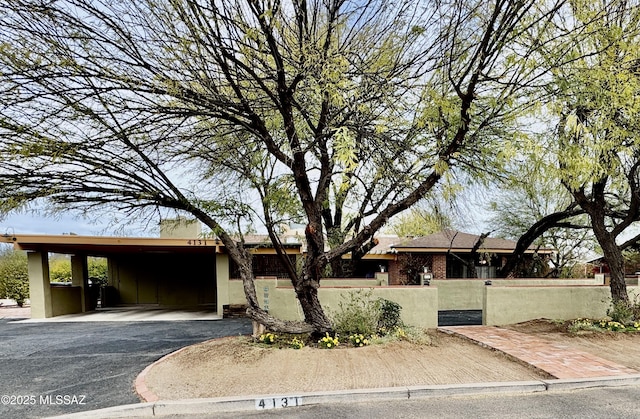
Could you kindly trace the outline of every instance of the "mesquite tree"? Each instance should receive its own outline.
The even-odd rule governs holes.
[[[640,5],[636,1],[616,0],[595,2],[579,0],[572,3],[555,26],[557,48],[542,52],[538,61],[540,66],[548,68],[551,81],[545,88],[549,98],[544,109],[546,115],[556,117],[540,141],[535,141],[527,150],[533,157],[528,162],[557,188],[563,188],[570,198],[565,201],[564,207],[539,218],[519,240],[519,250],[523,250],[545,231],[554,228],[589,228],[601,249],[609,266],[611,295],[614,300],[628,301],[625,279],[623,250],[630,247],[640,239],[640,235],[629,237],[640,218],[640,142],[638,118],[640,114],[640,67],[637,54],[637,45],[640,40]],[[514,268],[511,262],[504,270]],[[525,182],[536,181],[529,176]]]
[[[197,217],[222,240],[231,258],[238,264],[251,316],[275,331],[327,331],[332,327],[319,302],[317,291],[323,271],[349,253],[358,258],[374,244],[373,236],[393,216],[413,206],[459,167],[479,172],[497,167],[505,131],[526,103],[519,101],[519,92],[534,85],[541,74],[528,58],[543,44],[521,42],[521,36],[542,32],[564,2],[452,0],[438,2],[314,0],[213,0],[112,0],[14,0],[0,4],[0,208],[5,213],[35,201],[45,202],[55,210],[72,209],[92,214],[99,208],[116,208],[132,216],[166,208]],[[305,316],[305,323],[282,322],[258,307],[250,258],[240,234],[248,224],[264,226],[288,271]],[[304,223],[307,252],[301,272],[292,265],[278,237],[278,226],[291,219]]]

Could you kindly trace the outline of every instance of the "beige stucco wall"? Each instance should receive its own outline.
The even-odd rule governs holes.
[[[606,316],[606,312],[610,305],[610,290],[608,286],[510,286],[498,286],[492,285],[484,288],[484,298],[483,325],[503,325],[541,318],[568,320],[578,318],[601,318]],[[638,287],[628,287],[629,296],[637,295],[640,290]]]
[[[382,287],[331,287],[325,283],[319,290],[319,299],[328,314],[338,309],[341,296],[351,291],[362,290],[372,290],[372,298],[384,298],[398,303],[402,308],[401,315],[402,319],[406,324],[417,327],[432,328],[437,327],[438,291],[436,287],[406,286]],[[292,287],[276,287],[277,279],[271,279],[255,280],[256,292],[261,307],[268,308],[270,313],[279,318],[287,320],[303,320],[303,314]],[[241,281],[229,281],[229,301],[233,304],[245,304],[245,299]]]
[[[27,252],[28,262],[28,273],[30,290],[31,318],[38,319],[53,317],[53,315],[50,280],[49,274],[48,255],[46,252]]]
[[[53,285],[51,288],[52,310],[52,316],[58,316],[68,314],[82,313],[82,298],[81,300],[82,287],[78,286],[57,286]]]
[[[439,310],[483,310],[484,288],[486,287],[484,279],[448,279],[446,280],[435,280],[431,281],[431,286],[439,288],[438,297]],[[493,287],[522,285],[527,286],[547,286],[570,285],[601,285],[603,282],[602,278],[596,279],[548,279],[533,278],[529,279],[490,279]]]
[[[188,219],[184,217],[177,217],[179,218],[163,220],[160,223],[160,238],[177,238],[196,239],[202,237],[202,225],[198,220],[192,219]]]

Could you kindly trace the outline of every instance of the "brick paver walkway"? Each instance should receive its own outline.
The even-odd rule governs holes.
[[[460,335],[465,337],[479,344],[502,352],[529,364],[547,373],[556,378],[588,378],[639,374],[636,370],[612,362],[591,354],[530,335],[498,327],[482,326],[453,326],[438,328],[443,332]]]

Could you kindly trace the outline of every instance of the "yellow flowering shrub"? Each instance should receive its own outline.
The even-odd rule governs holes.
[[[354,334],[349,336],[349,342],[355,347],[360,347],[369,345],[370,341],[366,338],[365,338],[363,334]]]
[[[335,337],[331,337],[327,332],[326,336],[322,338],[318,341],[319,347],[325,349],[332,349],[336,348],[339,344],[339,341],[337,335]]]

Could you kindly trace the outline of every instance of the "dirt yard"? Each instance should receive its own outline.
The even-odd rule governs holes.
[[[237,337],[214,340],[192,346],[158,364],[149,371],[145,379],[147,387],[161,399],[201,398],[246,395],[270,394],[418,385],[533,380],[543,378],[539,373],[523,365],[510,361],[501,354],[481,347],[460,338],[433,331],[432,346],[422,346],[404,342],[397,342],[385,345],[373,345],[360,348],[340,348],[329,350],[306,347],[299,350],[266,348],[251,343],[249,338]]]
[[[342,348],[328,350],[306,347],[301,350],[265,348],[251,343],[248,337],[236,337],[210,341],[189,347],[153,367],[148,373],[145,380],[147,387],[161,399],[202,398],[245,395],[274,394],[365,388],[506,381],[522,381],[548,378],[529,368],[511,360],[499,353],[476,345],[457,337],[432,331],[432,346],[421,346],[403,342],[392,343],[385,346],[375,345],[359,348]],[[545,320],[538,320],[508,327],[521,332],[535,334],[571,347],[589,352],[632,368],[640,368],[640,334],[588,333],[570,335],[558,324]]]

